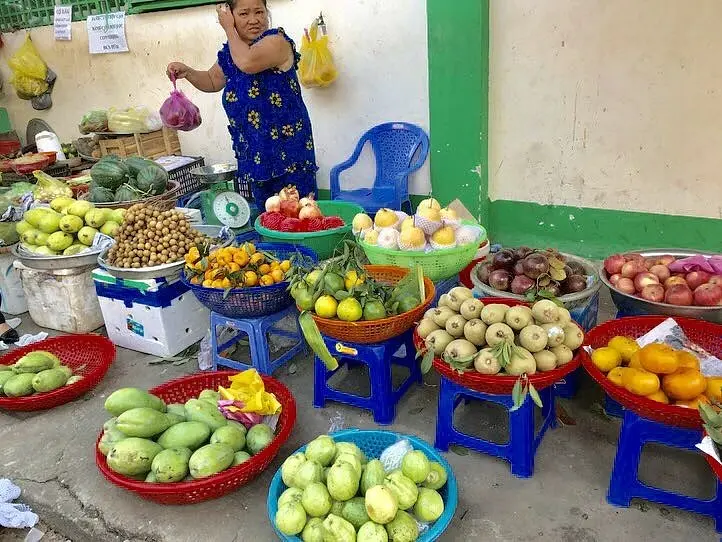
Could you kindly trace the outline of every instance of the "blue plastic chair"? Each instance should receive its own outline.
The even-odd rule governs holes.
[[[346,161],[334,167],[330,175],[331,198],[360,204],[370,215],[382,208],[402,210],[405,203],[409,211],[412,211],[408,188],[409,176],[422,167],[427,158],[429,150],[429,139],[424,130],[414,124],[396,122],[382,124],[372,128],[361,137],[352,156]],[[376,176],[373,187],[343,191],[340,186],[339,175],[357,162],[364,147],[367,143],[371,144],[376,160]]]

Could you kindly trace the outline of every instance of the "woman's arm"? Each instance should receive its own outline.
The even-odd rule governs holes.
[[[217,92],[223,89],[226,83],[226,79],[224,73],[217,62],[208,71],[199,71],[191,68],[181,63],[175,62],[170,64],[167,69],[167,74],[170,79],[172,75],[177,79],[186,79],[196,88],[201,91],[209,93]]]

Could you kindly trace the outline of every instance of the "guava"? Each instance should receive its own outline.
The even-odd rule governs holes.
[[[239,451],[234,454],[234,458],[231,466],[236,466],[247,461],[251,458],[250,454],[244,451]]]
[[[392,521],[386,525],[386,530],[390,541],[395,542],[412,542],[418,539],[419,533],[418,526],[413,517],[404,511],[400,510]]]
[[[350,453],[356,456],[359,460],[361,464],[365,464],[367,461],[366,457],[362,450],[355,444],[350,442],[336,442],[336,455],[334,460],[344,453]]]
[[[332,501],[326,486],[319,482],[312,482],[306,486],[302,493],[301,503],[308,515],[312,517],[323,517],[327,515],[331,509]]]
[[[432,489],[422,487],[419,490],[418,498],[413,508],[414,514],[419,520],[426,523],[430,523],[435,521],[443,514],[444,508],[444,503],[442,498],[438,492]]]
[[[369,488],[378,485],[382,485],[386,475],[383,464],[380,460],[374,459],[369,461],[365,467],[361,480],[361,494],[365,495]]]
[[[396,497],[398,502],[398,506],[400,510],[407,510],[413,506],[418,496],[418,488],[414,482],[403,474],[399,469],[389,474],[384,481],[384,485],[389,488]]]
[[[332,438],[327,435],[322,435],[308,443],[305,452],[306,457],[319,463],[323,466],[326,467],[330,465],[336,455],[336,444]]]
[[[288,488],[282,493],[277,502],[277,505],[279,509],[284,505],[291,502],[301,502],[303,491],[297,488]]]
[[[365,496],[365,506],[367,514],[372,521],[378,524],[385,524],[390,522],[395,516],[398,510],[398,501],[394,493],[388,487],[381,485],[377,485],[368,489]]]
[[[306,513],[300,502],[289,502],[278,509],[276,513],[274,522],[279,531],[285,535],[290,536],[298,534],[304,529],[307,519]]]
[[[314,461],[308,461],[302,463],[296,472],[293,478],[294,486],[304,490],[309,484],[322,481],[323,467],[318,463]]]
[[[314,517],[309,519],[301,534],[301,540],[304,542],[324,542],[325,534],[325,530],[323,527],[323,519],[316,517]]]
[[[447,478],[447,473],[445,468],[438,462],[431,462],[429,473],[426,479],[422,484],[425,487],[436,490],[441,489],[446,484]]]
[[[357,534],[356,542],[388,542],[388,535],[384,527],[373,522],[369,521],[362,525]]]
[[[364,497],[355,497],[345,502],[342,511],[342,517],[351,523],[355,529],[359,529],[362,525],[370,520],[365,508],[365,501]]]
[[[362,466],[360,461],[356,455],[349,453],[343,453],[338,456],[334,462],[334,464],[346,463],[352,466],[360,480],[362,473]]]
[[[323,521],[323,527],[328,535],[326,539],[329,542],[356,542],[356,532],[352,524],[341,517],[331,514]]]
[[[345,502],[346,501],[333,501],[330,513],[339,516],[341,516]]]
[[[430,468],[428,459],[422,451],[414,450],[409,452],[403,457],[401,469],[403,474],[417,484],[422,483],[428,476]]]
[[[296,487],[295,476],[300,467],[307,461],[306,457],[304,453],[298,453],[290,456],[285,460],[281,467],[281,474],[284,484],[288,487]]]
[[[327,480],[327,485],[329,492],[334,499],[340,501],[345,501],[350,499],[356,495],[359,485],[359,479],[353,467],[347,463],[334,464],[328,471]]]
[[[273,432],[269,426],[265,424],[257,424],[250,428],[246,436],[246,441],[248,452],[252,455],[256,455],[270,444],[274,437]]]

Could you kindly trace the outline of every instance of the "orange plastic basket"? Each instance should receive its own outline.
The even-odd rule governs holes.
[[[399,336],[410,329],[414,324],[420,320],[435,298],[435,288],[433,283],[428,277],[424,277],[425,291],[426,296],[423,302],[415,308],[402,314],[378,320],[368,321],[347,322],[336,319],[328,319],[319,317],[314,314],[312,316],[322,334],[343,341],[360,344],[368,344],[381,342]],[[370,276],[377,281],[394,285],[409,273],[410,269],[390,266],[368,265],[364,267]]]

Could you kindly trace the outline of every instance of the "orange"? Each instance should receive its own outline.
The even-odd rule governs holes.
[[[271,270],[279,269],[280,267],[280,262],[279,262],[276,260],[275,260],[270,263]]]
[[[676,353],[679,364],[679,368],[688,368],[698,370],[700,369],[700,362],[698,357],[687,351],[681,350]]]
[[[645,398],[650,399],[661,403],[668,404],[669,404],[669,400],[668,398],[662,390],[659,390],[654,393],[647,396]]]
[[[270,273],[271,269],[270,265],[268,264],[261,264],[258,269],[258,273],[261,275],[266,275]]]
[[[266,274],[266,275],[261,276],[260,280],[259,282],[261,286],[266,286],[274,284],[274,281],[271,275]]]
[[[696,398],[689,401],[678,401],[675,403],[676,405],[688,408],[698,409],[700,403],[711,404],[709,400],[705,395],[701,395]]]
[[[224,289],[228,289],[232,286],[231,282],[228,278],[224,278],[223,280],[222,278],[222,286]]]
[[[712,401],[716,403],[722,403],[722,377],[716,376],[707,379],[706,391],[705,393],[708,398]]]
[[[647,396],[652,394],[660,389],[660,381],[656,374],[637,369],[628,369],[622,375],[622,380],[624,388],[636,395]]]
[[[245,285],[250,287],[255,286],[258,284],[258,277],[255,272],[251,271],[246,271],[244,275],[244,283]]]
[[[273,279],[276,283],[282,282],[284,279],[284,274],[282,270],[280,269],[275,269],[271,271],[271,275]]]
[[[265,258],[263,254],[261,253],[254,253],[250,258],[250,264],[253,265],[259,265],[263,263]]]
[[[607,378],[617,385],[622,387],[622,376],[626,368],[624,367],[616,367],[607,373]]]
[[[201,277],[197,276],[195,276],[191,278],[190,282],[195,285],[197,285],[201,283]]]
[[[212,287],[215,288],[223,288],[223,280],[219,280],[214,280],[212,283]]]
[[[630,360],[632,355],[640,349],[640,347],[635,340],[629,337],[615,336],[608,342],[607,346],[616,350],[620,353],[623,361],[628,363]]]
[[[662,386],[666,394],[672,399],[676,401],[688,401],[694,399],[706,391],[707,385],[705,377],[697,370],[684,368],[673,374],[664,376]]]
[[[593,362],[600,371],[606,373],[621,365],[621,354],[616,350],[609,347],[602,347],[593,351],[591,357]]]
[[[632,355],[629,361],[628,366],[629,368],[642,369],[643,369],[641,362],[641,358],[640,351],[638,351],[633,354]]]
[[[280,263],[280,268],[285,272],[287,272],[290,268],[291,265],[289,260],[285,260]]]
[[[233,261],[241,267],[245,267],[249,262],[249,257],[245,250],[241,249],[235,253],[233,257]]]
[[[660,343],[652,343],[642,348],[640,352],[640,360],[643,368],[648,371],[658,374],[673,374],[679,367],[679,360],[677,356],[677,351],[668,345]]]

